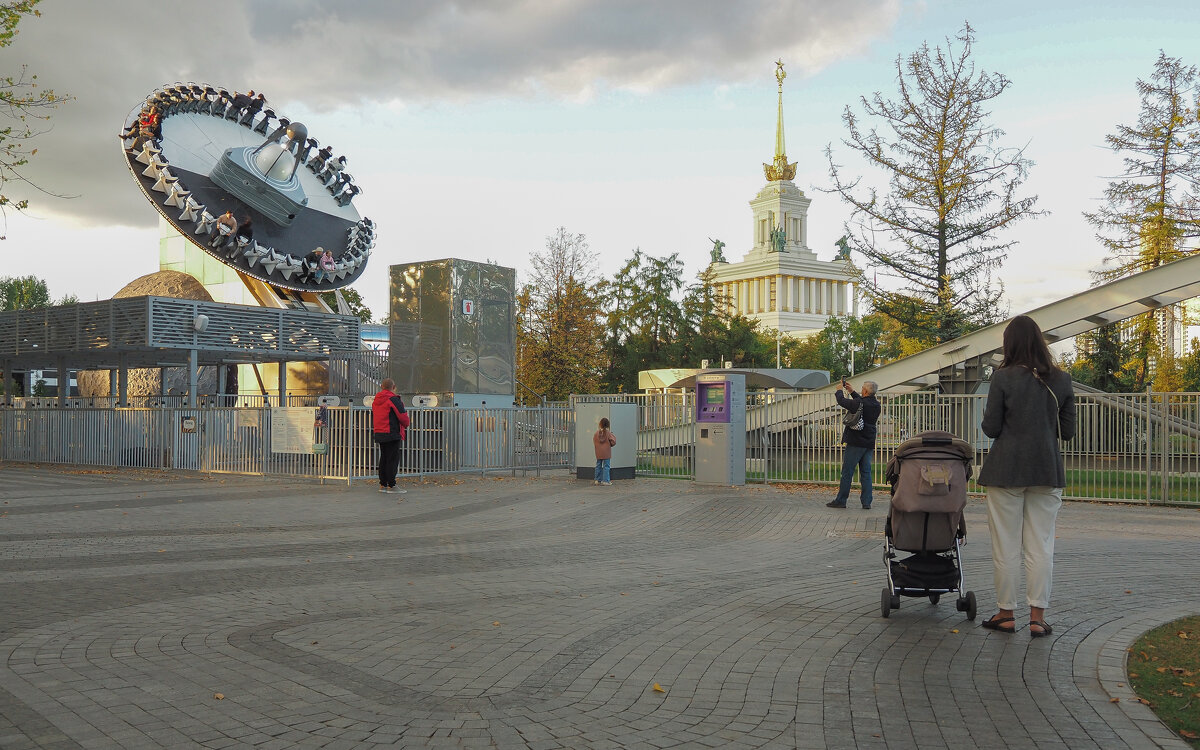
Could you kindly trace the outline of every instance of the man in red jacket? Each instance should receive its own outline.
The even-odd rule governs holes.
[[[404,494],[406,490],[395,487],[402,442],[406,436],[406,430],[411,422],[401,399],[394,391],[395,381],[389,378],[382,381],[381,388],[372,401],[373,438],[380,448],[378,471],[381,492],[393,494]]]

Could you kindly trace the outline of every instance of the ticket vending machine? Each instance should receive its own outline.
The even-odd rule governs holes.
[[[701,374],[696,378],[696,402],[695,481],[699,483],[741,486],[745,484],[746,452],[746,411],[745,376],[741,374],[717,373]]]

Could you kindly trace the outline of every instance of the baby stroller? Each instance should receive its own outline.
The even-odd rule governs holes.
[[[900,608],[900,596],[927,597],[932,604],[937,604],[942,594],[957,592],[956,609],[973,621],[976,615],[976,598],[973,591],[965,591],[960,554],[961,541],[965,536],[964,510],[966,502],[966,484],[973,471],[973,450],[969,444],[950,433],[942,431],[927,431],[903,441],[887,464],[885,477],[890,484],[892,497],[885,527],[885,562],[888,586],[882,590],[881,615],[887,619],[891,610]],[[913,553],[908,557],[898,560],[897,551]]]

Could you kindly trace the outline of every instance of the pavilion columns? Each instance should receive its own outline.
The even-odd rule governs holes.
[[[775,294],[775,311],[781,313],[787,309],[787,297],[785,285],[785,277],[781,274],[777,274],[775,278],[776,293]]]
[[[852,308],[852,314],[856,319],[859,315],[859,298],[857,284],[851,282]]]
[[[287,407],[287,399],[286,395],[287,389],[287,361],[280,361],[278,364],[278,379],[279,407]]]

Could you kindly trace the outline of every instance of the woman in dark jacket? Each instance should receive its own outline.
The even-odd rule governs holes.
[[[394,392],[395,382],[389,378],[382,381],[381,388],[372,401],[373,438],[380,448],[378,471],[380,483],[380,492],[395,494],[405,494],[405,490],[396,488],[396,479],[402,443],[406,436],[406,430],[410,423],[410,419],[400,397]]]
[[[1055,524],[1065,482],[1064,464],[1058,441],[1072,439],[1075,429],[1075,407],[1071,377],[1054,365],[1040,328],[1032,318],[1022,315],[1011,320],[1003,335],[1003,364],[992,374],[987,404],[981,425],[984,433],[994,441],[977,480],[987,487],[987,510],[991,537],[998,613],[982,624],[984,628],[1010,633],[1015,631],[1014,609],[1016,608],[1022,560],[1024,564],[1031,637],[1049,636],[1053,629],[1043,620],[1051,589]]]

